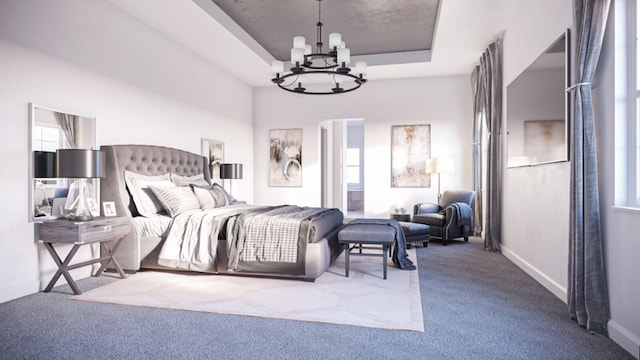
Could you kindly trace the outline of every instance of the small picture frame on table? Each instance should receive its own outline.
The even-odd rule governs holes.
[[[103,202],[103,212],[105,217],[110,217],[118,215],[116,214],[115,203],[112,201],[107,201]]]

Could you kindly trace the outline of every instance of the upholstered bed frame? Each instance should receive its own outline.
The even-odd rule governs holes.
[[[101,195],[101,201],[110,201],[114,202],[117,215],[133,218],[136,211],[126,186],[124,175],[125,170],[145,175],[159,175],[170,173],[186,176],[204,174],[205,180],[210,181],[210,172],[206,158],[200,155],[177,149],[162,146],[144,145],[111,145],[100,147],[105,154],[106,176],[100,181]],[[158,264],[157,259],[162,245],[163,239],[159,237],[141,237],[134,230],[124,239],[114,255],[124,270],[131,272],[144,268],[157,268],[168,269]],[[330,229],[325,235],[321,234],[307,245],[305,256],[305,274],[286,276],[310,280],[314,279],[324,272],[340,253],[341,248],[337,241],[337,229]],[[217,273],[226,273],[226,241],[218,241],[218,257],[222,256],[225,258],[217,258]],[[283,274],[272,274],[268,272],[243,272],[248,275],[283,276]],[[318,228],[323,229],[323,224],[319,224]]]

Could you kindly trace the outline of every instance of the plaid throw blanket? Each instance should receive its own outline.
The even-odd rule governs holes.
[[[265,211],[244,213],[236,218],[232,230],[226,235],[229,247],[229,262],[228,267],[232,270],[236,269],[239,261],[252,262],[271,262],[294,263],[298,262],[298,245],[301,237],[300,226],[302,222],[328,210],[321,208],[310,208],[286,205],[269,209]],[[305,239],[307,234],[302,234]]]

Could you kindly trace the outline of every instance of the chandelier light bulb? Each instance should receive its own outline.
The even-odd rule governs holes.
[[[284,63],[281,61],[280,61],[277,60],[272,62],[272,74],[273,72],[274,76],[278,76],[282,74],[284,71]]]
[[[294,66],[297,63],[303,63],[304,57],[304,49],[302,48],[294,48],[292,49],[291,50],[291,62]]]
[[[346,48],[346,44],[345,41],[341,41],[339,46],[337,47],[340,48]]]
[[[301,36],[297,36],[293,38],[293,48],[305,49],[305,37]]]
[[[342,65],[343,63],[345,66],[349,64],[350,60],[350,50],[347,48],[339,48],[338,51],[337,56],[338,64]]]
[[[366,66],[367,66],[366,62],[362,61],[359,61],[355,63],[355,71],[357,75],[365,76],[367,72]]]
[[[340,33],[330,33],[329,38],[329,47],[332,49],[340,46],[341,42],[342,42]]]

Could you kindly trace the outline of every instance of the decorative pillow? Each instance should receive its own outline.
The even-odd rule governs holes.
[[[223,193],[226,200],[227,204],[228,205],[234,202],[235,200],[222,186],[216,183],[212,183],[212,188],[216,188],[220,190],[219,191]]]
[[[169,215],[173,217],[187,210],[200,210],[200,205],[198,199],[189,186],[181,187],[159,187],[151,186],[150,189],[155,194],[162,205]]]
[[[215,184],[212,186],[203,187],[195,185],[192,185],[193,191],[199,202],[201,209],[206,210],[227,205],[229,203],[221,187]]]
[[[187,186],[191,185],[210,186],[210,185],[204,178],[204,174],[199,174],[192,176],[182,176],[177,174],[171,173],[171,181],[175,183],[178,186]]]
[[[175,184],[171,182],[169,173],[163,175],[151,176],[139,174],[125,170],[125,182],[133,200],[138,214],[146,217],[150,217],[156,214],[164,212],[164,208],[158,201],[156,197],[149,188],[149,186],[160,187],[175,187]]]

